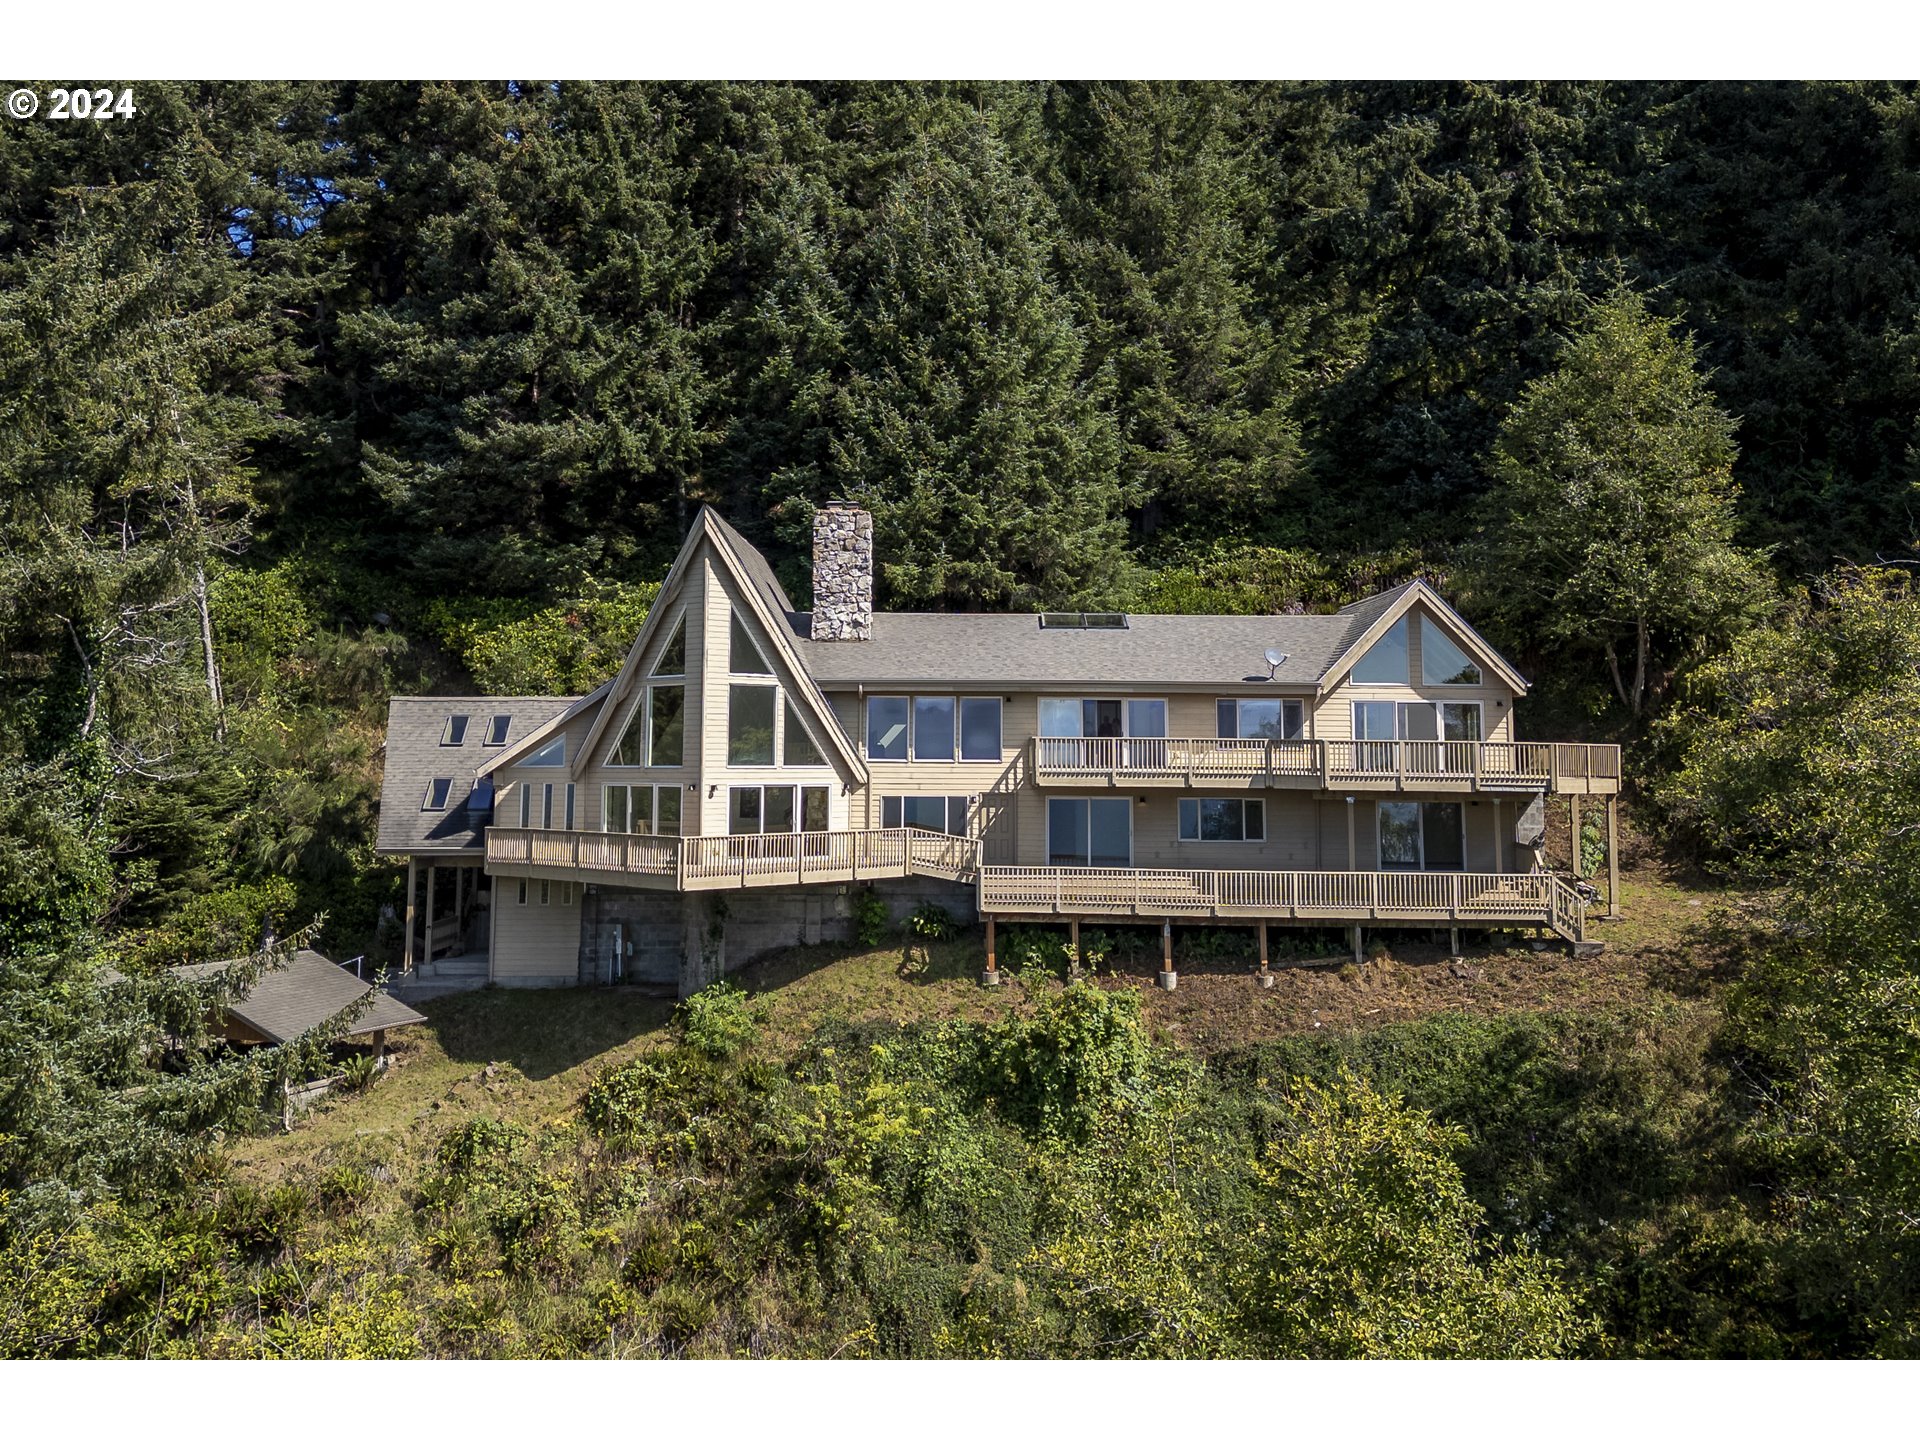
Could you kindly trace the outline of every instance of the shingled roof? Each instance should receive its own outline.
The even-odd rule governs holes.
[[[1213,616],[1131,614],[1124,629],[1043,629],[1036,614],[875,612],[870,641],[811,641],[809,615],[792,617],[803,659],[820,683],[1045,685],[1065,683],[1160,684],[1233,684],[1252,676],[1266,679],[1265,649],[1278,648],[1290,656],[1275,679],[1310,688],[1349,642],[1355,627],[1348,615]]]
[[[364,996],[372,987],[313,950],[301,949],[282,967],[263,972],[247,993],[229,1003],[228,1014],[269,1043],[280,1044],[294,1039],[333,1018]],[[426,1017],[382,992],[376,994],[369,1009],[347,1027],[346,1035],[360,1035],[424,1022]],[[180,966],[175,973],[192,980],[205,980],[237,963],[235,959]]]
[[[485,697],[394,697],[390,703],[376,851],[384,853],[470,850],[481,845],[481,814],[470,814],[466,804],[479,766],[503,748],[485,744],[493,715],[509,716],[507,740],[511,744],[576,703],[571,697]],[[431,780],[445,776],[450,782],[445,809],[423,809]],[[461,745],[443,745],[449,717],[457,714],[469,717]]]

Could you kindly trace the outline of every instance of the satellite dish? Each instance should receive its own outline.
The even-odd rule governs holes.
[[[1284,664],[1289,657],[1286,653],[1276,648],[1269,647],[1264,653],[1264,658],[1269,668],[1269,679],[1272,679],[1274,674],[1280,666]]]

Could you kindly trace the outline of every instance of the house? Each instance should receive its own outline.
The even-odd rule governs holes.
[[[986,925],[986,978],[995,979],[995,922],[1012,919],[1158,924],[1170,987],[1173,923],[1252,925],[1300,925],[1361,927],[1531,927],[1584,943],[1586,906],[1576,889],[1541,865],[1542,806],[1601,803],[1611,833],[1621,772],[1618,747],[1519,740],[1514,712],[1528,685],[1428,584],[1414,580],[1326,616],[874,613],[872,517],[835,503],[815,515],[812,610],[797,610],[757,549],[710,508],[699,515],[619,673],[586,697],[403,697],[392,700],[377,848],[409,859],[406,964],[485,952],[484,974],[503,986],[639,981],[691,990],[769,947],[847,935],[856,888],[869,888],[898,915],[930,900]]]

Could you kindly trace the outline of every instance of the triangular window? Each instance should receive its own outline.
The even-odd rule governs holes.
[[[791,766],[820,766],[827,762],[801,720],[790,699],[785,703],[784,720],[784,764]]]
[[[731,627],[729,670],[735,674],[772,674],[771,668],[767,663],[760,649],[751,636],[737,613],[732,616]]]
[[[1369,649],[1353,667],[1351,678],[1355,684],[1378,684],[1407,685],[1411,684],[1407,622],[1404,615]]]
[[[651,673],[655,675],[679,676],[685,674],[685,634],[686,620],[683,612],[677,623],[671,639],[662,652]]]
[[[1437,624],[1426,619],[1421,626],[1422,669],[1423,683],[1430,685],[1478,685],[1482,683],[1482,671]]]
[[[637,700],[632,707],[625,727],[605,762],[612,766],[642,766],[645,762],[645,705]]]
[[[565,739],[564,735],[548,741],[519,763],[524,766],[556,767],[565,765]]]

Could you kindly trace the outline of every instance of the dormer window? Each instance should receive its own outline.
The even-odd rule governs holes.
[[[565,736],[557,736],[541,746],[525,759],[520,762],[523,766],[534,767],[559,767],[565,765]]]
[[[443,811],[448,808],[448,801],[452,784],[452,777],[433,777],[429,782],[422,807],[423,811]]]
[[[469,722],[469,716],[465,714],[453,714],[448,717],[441,741],[442,746],[456,747],[463,745]]]
[[[484,742],[485,746],[496,747],[504,745],[507,741],[511,723],[511,715],[494,715],[489,719]]]

